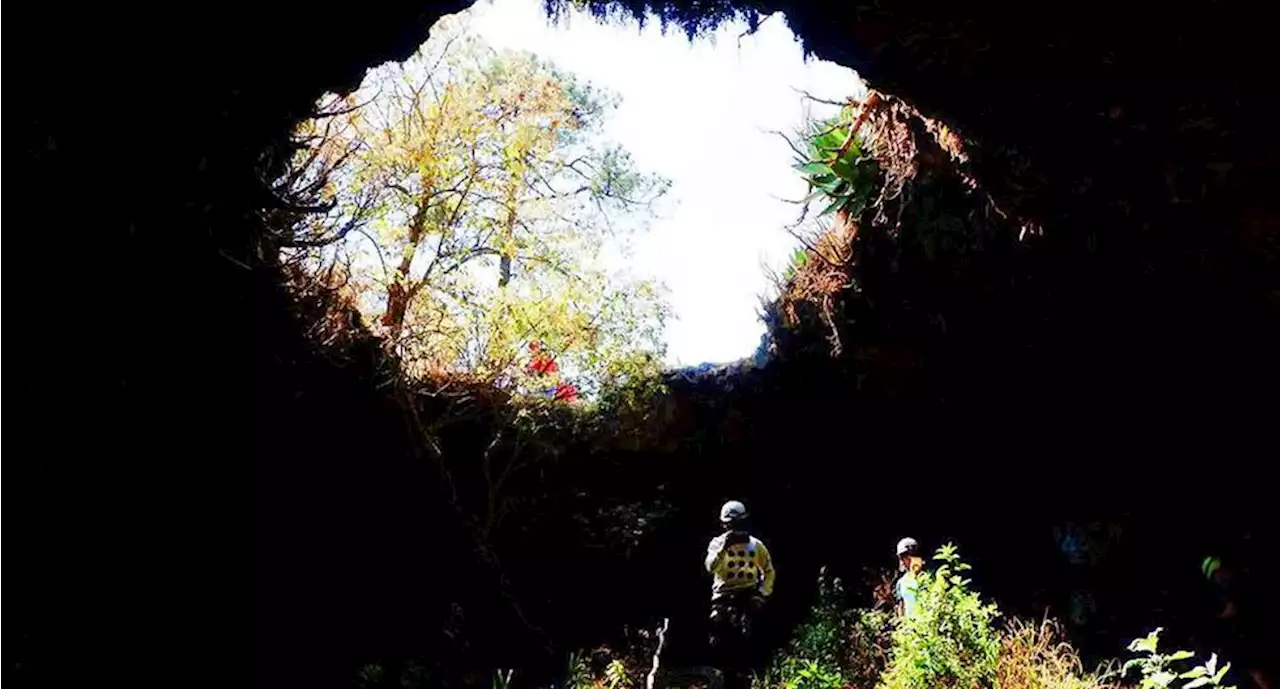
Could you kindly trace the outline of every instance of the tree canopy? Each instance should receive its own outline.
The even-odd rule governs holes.
[[[298,248],[314,270],[338,274],[369,323],[391,341],[411,370],[464,372],[505,387],[568,399],[655,366],[662,355],[661,333],[667,310],[661,286],[620,269],[631,234],[643,230],[670,183],[638,169],[627,150],[605,138],[602,126],[618,99],[532,55],[494,51],[456,25],[438,27],[431,40],[407,62],[373,70],[357,93],[325,101],[319,116],[300,127],[298,157],[281,184],[311,191],[316,211],[301,216],[282,245]]]

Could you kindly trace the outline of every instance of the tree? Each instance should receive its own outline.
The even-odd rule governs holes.
[[[431,40],[406,63],[374,70],[361,89],[302,130],[310,138],[286,180],[327,190],[327,229],[306,228],[313,241],[294,240],[292,246],[324,245],[318,254],[332,261],[340,251],[350,257],[350,281],[362,310],[416,369],[465,371],[496,383],[563,395],[561,374],[574,375],[589,390],[623,363],[652,365],[661,355],[660,335],[666,309],[659,286],[609,268],[605,250],[626,247],[626,239],[651,217],[653,202],[666,192],[667,181],[639,172],[625,150],[602,139],[602,125],[617,99],[528,54],[497,53],[454,27],[437,28]],[[535,371],[524,365],[535,352],[558,365]]]

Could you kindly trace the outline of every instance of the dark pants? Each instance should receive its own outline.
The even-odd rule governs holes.
[[[714,656],[715,666],[724,674],[724,689],[750,689],[754,657],[752,639],[752,629],[756,607],[749,594],[728,595],[712,602],[710,622],[710,641]]]
[[[1272,674],[1274,670],[1273,653],[1264,650],[1274,645],[1263,641],[1264,635],[1260,630],[1256,620],[1252,620],[1247,619],[1214,620],[1210,641],[1212,651],[1219,655],[1219,667],[1225,662],[1230,662],[1234,668],[1231,672],[1240,685],[1246,687],[1259,686],[1249,674],[1255,671],[1259,672],[1270,681],[1275,682]]]

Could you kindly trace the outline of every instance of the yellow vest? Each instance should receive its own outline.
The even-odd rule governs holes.
[[[709,543],[705,567],[713,575],[712,600],[731,593],[738,593],[753,589],[766,598],[772,593],[775,576],[770,554],[766,546],[758,539],[751,537],[744,543],[725,545],[728,534],[722,534]]]

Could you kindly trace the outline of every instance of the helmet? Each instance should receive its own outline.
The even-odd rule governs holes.
[[[908,537],[902,539],[897,543],[896,552],[899,557],[910,554],[913,555],[918,553],[919,549],[919,544],[915,539]]]
[[[720,521],[725,524],[740,521],[746,518],[748,515],[746,507],[741,501],[731,500],[723,504],[720,510]]]
[[[1208,579],[1212,579],[1216,573],[1222,566],[1221,560],[1217,557],[1213,556],[1208,556],[1203,559],[1201,569],[1204,576]]]

